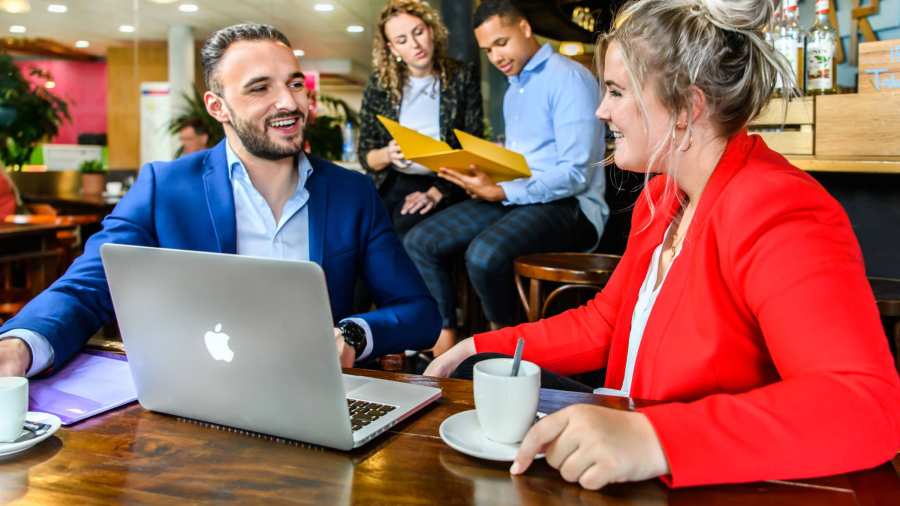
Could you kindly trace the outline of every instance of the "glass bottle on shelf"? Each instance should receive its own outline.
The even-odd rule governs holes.
[[[814,23],[808,31],[806,47],[806,72],[807,76],[806,83],[806,92],[810,95],[830,94],[837,93],[837,82],[835,57],[837,40],[836,30],[831,26],[829,19],[829,0],[815,0],[816,17]]]
[[[796,89],[801,93],[804,88],[804,44],[805,34],[799,24],[798,0],[783,0],[779,15],[775,18],[771,35],[773,46],[788,62],[794,77]],[[777,76],[776,91],[779,95],[785,95],[785,85],[782,81],[781,76]]]

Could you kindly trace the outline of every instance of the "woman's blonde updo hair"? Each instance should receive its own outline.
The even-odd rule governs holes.
[[[376,31],[373,43],[373,67],[377,74],[379,86],[388,91],[395,105],[401,103],[403,90],[408,78],[408,70],[405,63],[396,61],[388,45],[388,39],[384,31],[387,21],[400,14],[409,14],[422,20],[431,30],[433,42],[433,64],[435,73],[444,89],[452,71],[451,62],[447,56],[448,30],[441,20],[438,12],[425,1],[421,0],[389,0],[379,15]]]
[[[666,137],[653,146],[650,162],[652,168],[665,149],[675,150],[676,120],[680,113],[687,112],[688,122],[684,139],[690,139],[692,110],[692,87],[699,89],[705,96],[709,117],[719,136],[728,138],[746,126],[765,106],[774,92],[777,74],[786,82],[793,84],[795,80],[786,60],[766,43],[763,31],[774,16],[773,0],[630,0],[617,14],[610,31],[599,38],[597,46],[597,66],[602,79],[605,54],[611,42],[618,42],[630,82],[646,121],[646,106],[640,91],[645,83],[652,85],[661,103],[671,113]],[[677,168],[669,167],[669,175]]]

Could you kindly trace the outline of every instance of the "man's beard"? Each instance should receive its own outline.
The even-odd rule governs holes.
[[[232,119],[231,124],[236,134],[247,151],[254,156],[269,160],[279,160],[299,154],[303,148],[303,130],[302,128],[296,140],[289,145],[282,145],[274,142],[267,137],[265,130],[265,126],[261,129],[250,122],[245,122],[234,113],[227,105]],[[267,118],[263,125],[268,125],[269,121],[284,117],[297,116],[297,122],[303,122],[306,116],[298,110],[286,113],[280,113]]]

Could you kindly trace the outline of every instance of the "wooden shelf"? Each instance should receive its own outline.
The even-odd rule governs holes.
[[[856,157],[844,159],[831,157],[827,158],[822,157],[799,155],[786,155],[787,160],[802,170],[813,172],[873,173],[887,173],[900,174],[900,157],[889,159]]]

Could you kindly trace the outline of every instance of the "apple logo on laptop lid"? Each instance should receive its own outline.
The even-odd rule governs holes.
[[[230,348],[228,344],[230,336],[222,331],[222,323],[217,323],[213,331],[207,331],[204,336],[204,339],[207,350],[214,360],[219,361],[231,362],[234,356],[233,352]]]

